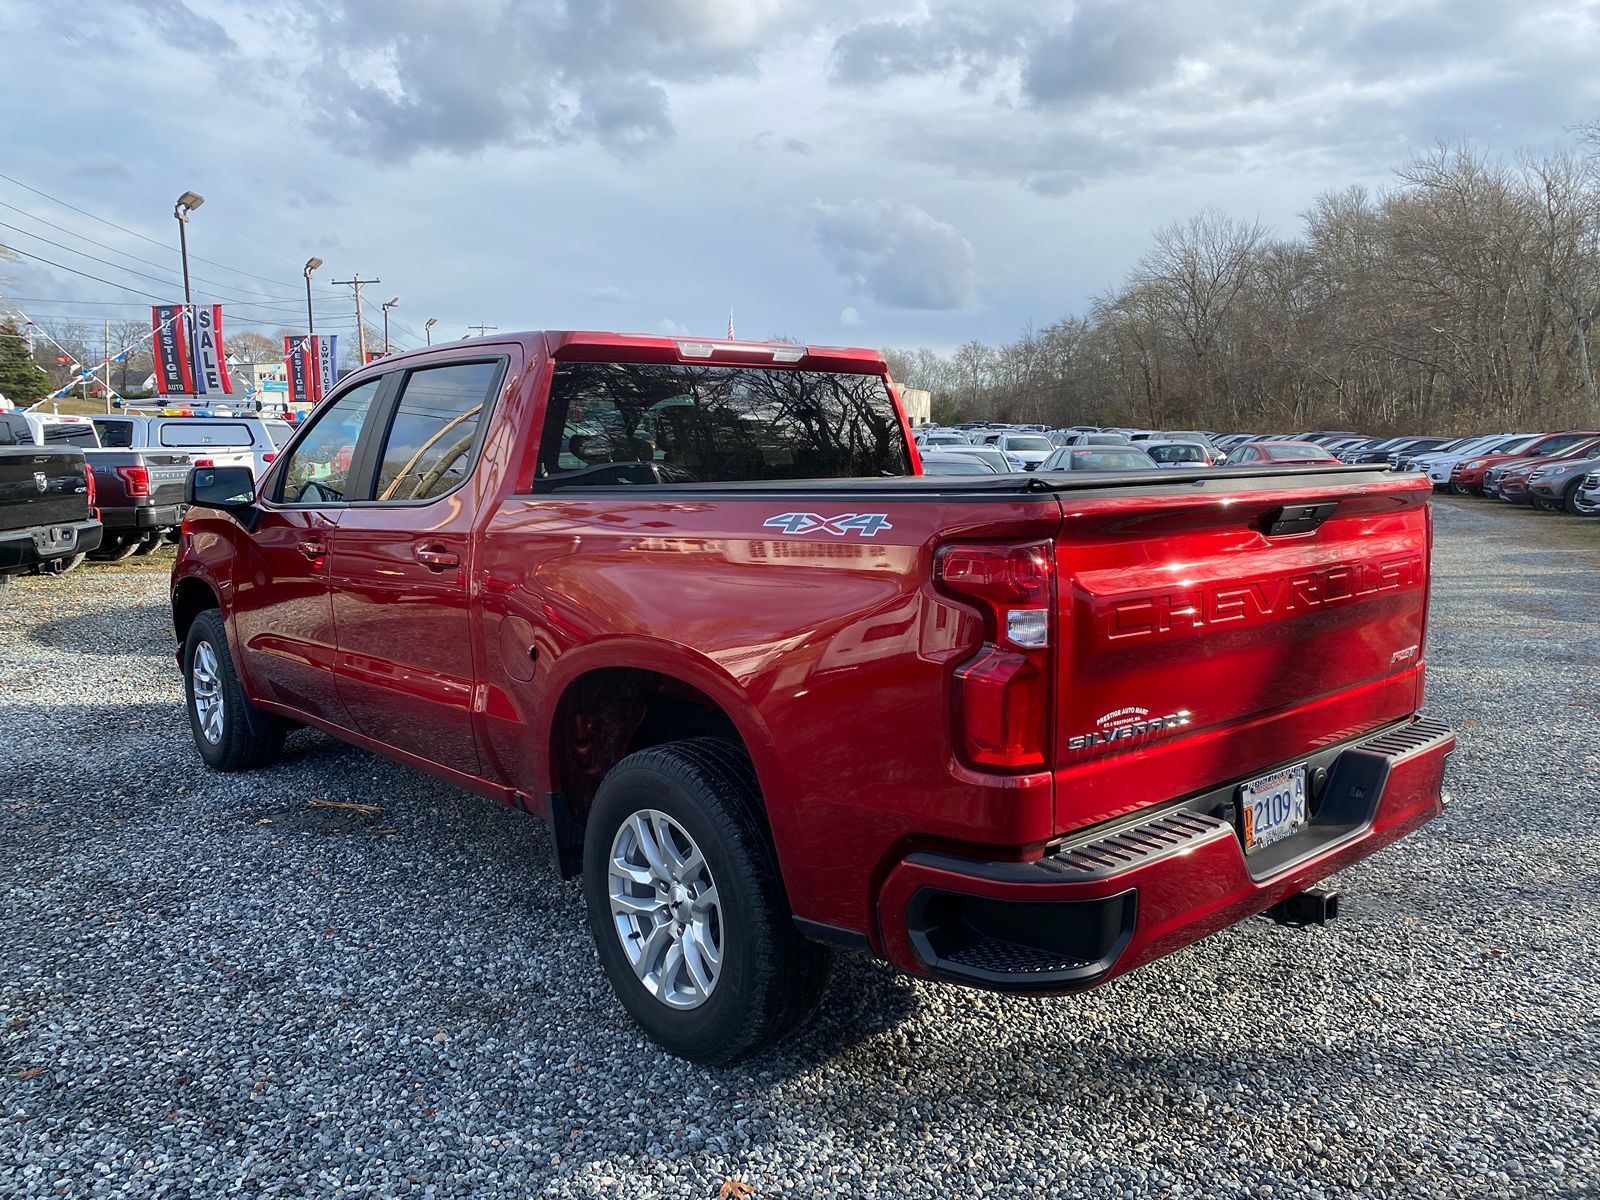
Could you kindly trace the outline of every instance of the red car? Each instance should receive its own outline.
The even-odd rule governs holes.
[[[1532,505],[1536,499],[1530,489],[1529,480],[1534,471],[1547,464],[1569,459],[1592,457],[1600,443],[1600,435],[1575,442],[1558,452],[1517,461],[1502,472],[1499,482],[1499,498],[1516,505]]]
[[[1485,475],[1491,468],[1522,459],[1546,457],[1566,449],[1586,439],[1600,437],[1600,431],[1567,431],[1547,435],[1517,453],[1479,456],[1464,460],[1453,467],[1450,476],[1450,487],[1458,493],[1482,495]]]
[[[1253,465],[1258,467],[1298,465],[1337,464],[1339,459],[1322,447],[1310,442],[1278,441],[1274,440],[1245,444],[1229,454],[1227,465],[1231,467]]]
[[[226,772],[271,762],[293,724],[309,725],[549,821],[558,870],[581,878],[600,962],[623,1006],[672,1052],[710,1063],[748,1056],[796,1026],[817,1003],[833,949],[868,952],[918,976],[1022,993],[1090,988],[1264,910],[1288,925],[1326,921],[1337,901],[1315,884],[1438,816],[1449,728],[1421,715],[1431,536],[1427,480],[1358,466],[924,477],[884,362],[875,351],[586,333],[527,333],[384,357],[340,382],[261,478],[229,466],[195,470],[170,594],[190,726],[203,761]],[[1261,1011],[1302,1003],[1291,983],[1252,999]]]

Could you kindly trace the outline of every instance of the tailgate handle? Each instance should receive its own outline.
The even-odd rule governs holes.
[[[1267,514],[1266,534],[1274,536],[1307,533],[1316,530],[1337,508],[1337,501],[1315,504],[1285,505]]]

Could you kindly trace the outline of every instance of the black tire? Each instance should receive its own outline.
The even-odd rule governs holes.
[[[619,999],[642,1028],[669,1052],[699,1063],[719,1066],[749,1057],[793,1032],[814,1010],[827,979],[831,951],[802,937],[796,930],[761,807],[761,798],[752,766],[740,746],[722,739],[698,738],[664,744],[629,755],[608,772],[592,805],[585,833],[583,877],[591,928],[603,967]],[[703,856],[718,893],[722,956],[713,987],[696,1008],[673,1008],[653,994],[634,972],[613,917],[609,887],[611,852],[620,827],[645,808],[667,814],[690,837]]]
[[[1576,516],[1582,515],[1577,505],[1577,496],[1583,480],[1579,478],[1572,481],[1565,490],[1560,506],[1566,513]]]
[[[120,538],[109,545],[103,545],[93,553],[93,557],[98,561],[116,562],[125,560],[134,554],[139,546],[139,542]]]
[[[134,546],[133,554],[140,556],[145,556],[151,554],[163,544],[163,540],[159,532],[152,532]]]
[[[221,772],[239,772],[264,765],[280,757],[288,730],[286,721],[256,708],[247,700],[229,651],[224,620],[217,609],[207,609],[195,618],[186,636],[183,656],[187,715],[198,751],[209,766]],[[205,732],[196,699],[196,655],[203,655],[202,647],[209,647],[215,663],[216,688],[214,692],[221,700],[221,723],[215,739]]]
[[[83,564],[87,557],[87,552],[78,552],[59,561],[55,569],[55,573],[62,574],[75,570]]]

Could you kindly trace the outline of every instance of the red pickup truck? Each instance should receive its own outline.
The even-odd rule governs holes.
[[[195,469],[170,598],[198,752],[218,770],[268,763],[293,725],[307,724],[548,820],[560,872],[581,877],[600,960],[624,1006],[667,1049],[715,1063],[751,1054],[796,1026],[817,1003],[833,948],[865,950],[915,975],[1016,992],[1059,993],[1091,987],[1263,910],[1292,925],[1332,916],[1334,895],[1313,885],[1437,816],[1450,730],[1421,714],[1431,541],[1427,479],[1345,466],[925,477],[883,360],[873,351],[564,332],[503,336],[386,358],[343,380],[256,484],[244,468]]]

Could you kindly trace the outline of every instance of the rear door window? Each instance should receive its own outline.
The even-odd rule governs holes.
[[[423,501],[436,499],[460,485],[472,471],[478,436],[504,366],[503,360],[449,363],[410,371],[406,377],[380,453],[380,465],[372,499],[381,502]]]
[[[47,446],[72,446],[80,448],[96,448],[100,445],[92,422],[47,422],[42,427],[42,443]]]
[[[574,486],[692,484],[899,476],[911,474],[909,451],[898,414],[881,376],[753,367],[575,362],[556,365],[540,445],[535,492]]]

